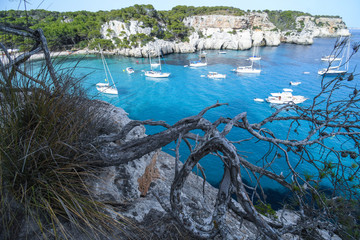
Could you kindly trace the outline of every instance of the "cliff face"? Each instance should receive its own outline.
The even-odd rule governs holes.
[[[349,31],[344,23],[341,18],[332,18],[322,17],[318,18],[307,16],[301,16],[296,19],[297,28],[301,28],[304,30],[302,31],[307,31],[312,33],[313,37],[331,37],[346,36],[350,36]]]
[[[152,29],[149,27],[143,27],[143,23],[142,22],[134,21],[130,21],[127,23],[122,22],[114,20],[112,20],[102,25],[101,30],[101,34],[106,37],[104,38],[111,39],[114,37],[118,37],[121,39],[127,38],[131,35],[141,33],[148,35],[150,34]]]
[[[141,57],[156,56],[160,50],[163,54],[176,53],[186,53],[193,52],[200,49],[221,49],[244,50],[251,48],[253,46],[277,46],[282,43],[307,44],[312,44],[315,37],[328,37],[349,36],[350,34],[341,18],[333,18],[305,16],[296,17],[296,30],[290,30],[280,31],[276,27],[269,19],[267,13],[250,13],[243,16],[212,15],[187,17],[183,21],[184,25],[193,30],[190,36],[188,42],[182,42],[168,41],[157,39],[142,46],[127,48],[117,48],[114,53],[128,56]],[[101,32],[105,39],[119,38],[121,40],[125,40],[129,39],[131,35],[140,34],[150,35],[152,28],[148,27],[144,27],[142,22],[132,21],[126,23],[114,20],[102,25]],[[161,28],[166,31],[166,26],[162,24]]]
[[[255,45],[265,46],[276,46],[280,44],[280,35],[275,26],[268,19],[266,13],[259,13],[243,16],[229,16],[219,15],[199,16],[189,17],[184,20],[184,24],[188,27],[192,28],[195,30],[190,37],[190,44],[199,49],[203,48],[208,49],[226,49],[243,50],[248,49]]]
[[[192,27],[196,30],[211,29],[219,29],[231,31],[236,30],[245,30],[249,29],[253,27],[258,27],[264,30],[270,30],[276,28],[274,24],[270,22],[268,18],[266,13],[250,13],[252,14],[241,16],[215,15],[199,16],[188,17],[183,20],[186,26]]]

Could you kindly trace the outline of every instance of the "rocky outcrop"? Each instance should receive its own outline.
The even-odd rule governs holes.
[[[313,35],[309,32],[305,31],[299,32],[293,31],[289,31],[287,32],[283,32],[281,35],[281,42],[287,43],[298,44],[306,45],[313,44]]]
[[[174,178],[175,158],[159,150],[141,157],[141,158],[119,166],[105,168],[92,184],[93,191],[101,201],[110,202],[114,205],[118,205],[122,206],[121,210],[116,210],[120,215],[124,216],[140,229],[146,231],[147,237],[143,239],[194,239],[172,216],[167,210],[171,208],[169,200],[171,185]],[[191,173],[186,182],[181,196],[186,208],[191,209],[193,218],[206,219],[211,219],[212,210],[216,201],[217,189],[206,182],[201,177]],[[237,239],[258,239],[258,232],[257,228],[253,223],[246,220],[241,221],[237,215],[229,210],[225,218],[231,233]],[[120,131],[123,126],[130,121],[125,111],[109,104],[101,102],[97,104],[97,108],[101,108],[107,121],[115,124],[118,126],[113,128],[114,133]],[[302,219],[293,211],[282,210],[277,213],[278,217],[284,225],[295,224]],[[127,140],[139,138],[145,136],[145,127],[137,127],[127,136]],[[284,234],[283,239],[299,239],[298,236],[294,236],[290,234]],[[149,174],[146,181],[146,194],[144,194],[142,185],[144,177]],[[330,235],[325,231],[323,235]],[[331,239],[338,239],[333,236]]]
[[[296,18],[296,29],[298,30],[286,31],[282,32],[281,37],[281,42],[300,44],[305,44],[305,45],[313,43],[313,38],[320,37],[332,37],[349,36],[350,34],[349,30],[347,29],[345,24],[341,18],[337,18],[321,17],[318,18],[310,16],[301,16]]]
[[[351,34],[342,20],[343,19],[339,18],[319,17],[317,18],[309,16],[301,16],[296,19],[296,24],[298,29],[302,29],[302,32],[309,32],[311,33],[313,37],[331,37],[348,36]]]
[[[278,46],[280,43],[280,34],[276,29],[275,25],[268,20],[266,13],[255,13],[245,16],[226,16],[222,15],[200,16],[189,17],[184,20],[184,24],[195,29],[194,33],[190,37],[190,44],[199,49],[205,48],[206,49],[222,49],[245,50],[250,48],[255,45],[258,46]]]
[[[302,16],[296,18],[296,30],[279,31],[276,27],[269,19],[267,13],[260,13],[255,12],[240,16],[214,15],[196,16],[188,17],[183,20],[184,25],[193,30],[187,42],[168,41],[157,39],[142,46],[115,49],[114,53],[128,56],[141,57],[156,56],[160,53],[164,54],[177,53],[188,53],[196,51],[200,49],[221,49],[244,50],[249,49],[253,46],[277,46],[282,43],[304,44],[305,45],[313,43],[315,37],[330,37],[347,36],[350,34],[341,18]],[[113,40],[115,42],[114,38],[128,41],[131,35],[138,34],[150,35],[152,28],[144,26],[142,22],[135,21],[123,22],[112,20],[102,26],[101,31],[104,38]],[[166,25],[158,25],[164,30],[166,30]]]
[[[94,236],[92,237],[80,231],[77,231],[75,227],[67,223],[65,217],[63,226],[58,232],[61,238],[63,230],[74,239],[84,240],[89,239],[183,239],[196,240],[172,215],[170,204],[170,190],[174,178],[175,158],[159,150],[145,155],[138,159],[116,166],[104,168],[96,174],[96,178],[87,180],[94,198],[107,204],[107,208],[113,218],[125,223],[122,229],[109,229],[111,232],[105,236],[100,237]],[[210,221],[219,189],[214,188],[201,177],[191,173],[187,179],[182,191],[181,197],[187,212],[191,212],[191,217],[201,221]],[[101,111],[101,118],[97,127],[106,135],[118,134],[130,120],[124,110],[102,101],[92,101],[92,107]],[[240,217],[231,210],[227,210],[225,221],[233,239],[259,239],[259,231],[254,223]],[[20,229],[19,239],[25,239],[34,240],[53,237],[52,228],[47,232],[48,236],[41,234],[40,230],[33,222],[29,221],[26,226]],[[291,229],[291,225],[295,225],[303,220],[296,212],[283,209],[276,213],[278,220],[268,219]],[[134,140],[145,136],[145,127],[138,126],[129,132],[124,141]],[[335,234],[331,234],[323,229],[316,229],[323,239],[340,240]],[[302,238],[291,234],[283,234],[282,239],[294,240]],[[214,240],[220,240],[221,236],[216,236]],[[146,193],[143,191],[146,184]],[[122,144],[115,142],[109,144]]]
[[[100,31],[103,36],[108,39],[112,39],[113,37],[117,37],[121,39],[127,38],[131,35],[141,33],[148,35],[151,33],[152,28],[148,27],[143,27],[143,23],[142,22],[134,21],[130,21],[127,23],[115,20],[112,20],[108,22],[104,24],[103,24]]]

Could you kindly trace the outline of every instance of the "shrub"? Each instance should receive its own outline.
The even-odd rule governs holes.
[[[90,107],[90,100],[85,100],[77,82],[63,71],[59,79],[60,85],[56,88],[49,84],[47,77],[49,73],[43,69],[36,73],[30,74],[37,82],[26,80],[16,75],[6,81],[12,84],[0,89],[0,153],[0,204],[2,210],[0,216],[0,239],[17,239],[21,229],[24,234],[41,234],[41,239],[68,239],[73,237],[66,229],[64,224],[69,223],[79,231],[85,233],[89,239],[97,238],[119,227],[121,223],[110,217],[104,204],[94,199],[87,184],[88,179],[93,179],[99,170],[93,166],[94,160],[99,157],[87,144],[96,134],[96,129],[99,114],[97,110]],[[25,230],[24,225],[37,226],[31,230]]]
[[[258,200],[256,205],[254,205],[258,212],[264,215],[273,219],[277,219],[276,211],[272,209],[271,205],[270,204],[266,204]]]
[[[102,49],[109,50],[111,50],[115,48],[115,47],[111,40],[105,39],[94,39],[90,42],[89,47],[89,49],[97,49],[99,45],[100,45]]]

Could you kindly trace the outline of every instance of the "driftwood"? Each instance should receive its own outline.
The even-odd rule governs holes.
[[[331,217],[325,203],[320,196],[320,191],[313,186],[320,183],[321,178],[307,179],[296,170],[299,164],[306,163],[322,172],[319,166],[327,164],[327,157],[331,155],[337,160],[331,168],[337,170],[331,180],[335,195],[339,193],[352,197],[356,196],[356,189],[347,180],[349,175],[359,181],[358,174],[360,166],[356,165],[351,167],[342,163],[342,155],[349,153],[355,160],[360,152],[359,97],[358,90],[352,82],[357,75],[352,74],[348,77],[339,77],[329,80],[323,78],[321,82],[322,90],[313,100],[309,107],[301,107],[293,104],[289,104],[277,109],[273,114],[258,123],[249,123],[246,113],[241,113],[232,119],[220,117],[217,121],[211,122],[204,118],[204,114],[211,109],[223,106],[225,103],[217,103],[202,110],[199,114],[182,119],[172,126],[162,121],[131,121],[117,134],[98,136],[90,143],[91,147],[96,147],[101,156],[101,160],[95,162],[91,160],[90,164],[99,167],[115,166],[127,163],[163,147],[172,142],[177,140],[176,155],[176,161],[179,160],[179,145],[185,142],[191,151],[183,166],[179,169],[177,163],[174,172],[174,180],[171,187],[170,201],[171,205],[171,212],[178,221],[195,236],[199,238],[208,239],[220,234],[223,239],[233,239],[225,221],[225,215],[230,209],[241,218],[255,223],[263,239],[281,239],[284,233],[301,233],[302,229],[312,225],[317,226],[322,226],[332,231],[340,226],[335,223],[327,220]],[[186,179],[201,159],[210,154],[217,156],[224,162],[224,173],[219,188],[216,202],[211,218],[200,222],[191,217],[191,209],[187,209],[182,202],[181,193]],[[260,178],[268,178],[280,184],[285,188],[293,192],[299,202],[299,214],[304,221],[296,226],[284,226],[279,222],[272,222],[263,218],[253,205],[254,197],[249,195],[247,190],[251,186],[246,186],[242,179],[242,174],[244,170],[257,179],[257,185],[252,187],[254,193],[262,199],[258,192],[262,192]],[[15,71],[19,72],[18,65],[27,60],[33,54],[43,50],[53,84],[55,88],[59,84],[50,57],[45,38],[41,30],[34,30],[0,25],[0,31],[35,39],[36,43],[31,51],[12,59],[4,45],[0,45],[8,58],[8,64],[0,64],[2,75],[5,80],[0,83],[5,87],[11,85],[12,76]],[[255,140],[269,143],[269,151],[264,156],[259,164],[253,163],[245,159],[238,151],[234,144],[246,144],[248,139],[239,136],[238,141],[231,142],[226,136],[235,128],[252,135]],[[166,127],[164,131],[135,140],[125,141],[127,134],[135,127],[140,125],[153,125]],[[267,127],[273,122],[286,122],[290,122],[286,137],[282,138]],[[286,163],[289,171],[285,176],[272,170],[272,165],[280,154]],[[355,149],[343,151],[342,146],[335,148],[328,147],[325,142],[330,138],[336,138],[340,142],[352,143]],[[307,210],[309,192],[313,196],[317,196],[322,207],[321,211],[311,208],[315,213]],[[154,172],[154,163],[151,162],[147,176],[140,180],[143,186],[143,194],[145,194]],[[348,97],[343,99],[334,99],[334,94],[343,89],[347,89],[349,93]],[[324,157],[315,158],[307,148],[317,146]],[[295,137],[304,125],[309,130],[307,134]],[[297,156],[297,161],[290,161],[289,152]],[[192,130],[201,130],[202,134],[198,135],[192,134]],[[236,202],[230,197],[234,192],[236,196]],[[345,42],[339,42],[339,47],[344,46]],[[358,45],[354,49],[353,54],[358,50]],[[116,142],[121,144],[106,144]]]

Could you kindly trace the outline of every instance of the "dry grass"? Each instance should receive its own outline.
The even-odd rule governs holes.
[[[90,101],[84,101],[83,96],[72,76],[62,73],[61,86],[55,90],[49,91],[52,86],[46,85],[48,77],[46,69],[35,76],[46,88],[21,75],[16,75],[11,79],[12,87],[1,89],[0,116],[0,202],[1,206],[0,219],[0,239],[16,239],[37,234],[39,238],[71,239],[74,231],[85,235],[90,239],[97,239],[103,236],[107,236],[116,229],[120,231],[129,224],[120,215],[116,218],[123,220],[119,221],[109,216],[107,206],[93,198],[87,183],[89,178],[93,178],[99,170],[89,165],[90,160],[96,157],[96,153],[90,151],[86,144],[93,136],[97,113],[94,109],[89,107]],[[68,225],[72,226],[70,231]]]

